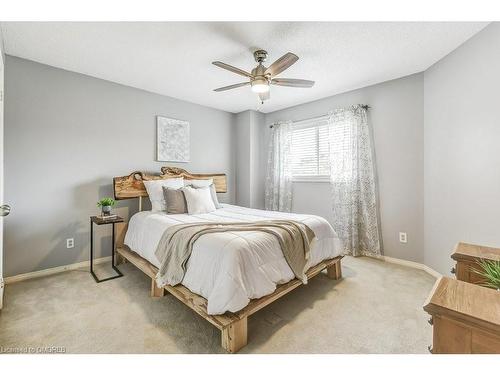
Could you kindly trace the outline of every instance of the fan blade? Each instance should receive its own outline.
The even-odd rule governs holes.
[[[266,91],[268,92],[260,93],[259,92],[259,97],[261,101],[269,100],[270,98],[270,91]]]
[[[219,92],[222,91],[230,90],[236,88],[245,86],[250,85],[250,82],[242,82],[244,83],[240,83],[227,86],[215,89],[213,91]]]
[[[301,88],[308,88],[312,87],[315,83],[314,81],[298,79],[297,79],[276,78],[271,80],[271,84],[282,86],[296,87]]]
[[[238,68],[224,63],[219,61],[216,61],[211,63],[219,67],[230,71],[243,76],[250,78],[254,77],[249,73],[243,70]]]
[[[288,52],[273,63],[267,68],[264,74],[270,74],[271,76],[275,76],[277,75],[295,63],[299,58],[294,54],[290,52]]]

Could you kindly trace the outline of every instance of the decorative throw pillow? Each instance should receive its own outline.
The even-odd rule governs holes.
[[[210,187],[211,189],[211,194],[214,205],[217,209],[222,208],[218,200],[216,191],[215,186],[213,183],[213,179],[194,179],[190,180],[186,179],[184,181],[184,185],[187,186],[191,186],[195,188]]]
[[[215,208],[216,206],[216,209],[222,208],[222,205],[219,203],[215,187],[215,186],[213,183],[209,186],[211,195]]]
[[[184,182],[184,186],[192,186],[195,188],[199,188],[206,187],[210,186],[213,182],[213,179],[211,178],[209,179],[185,179]]]
[[[154,180],[144,181],[144,184],[151,202],[152,207],[152,211],[166,211],[166,203],[164,197],[163,191],[162,187],[169,187],[175,189],[179,189],[183,187],[183,177],[179,178],[173,178],[161,180]]]
[[[163,186],[164,200],[165,198],[167,213],[170,214],[180,214],[187,213],[187,206],[185,198],[184,193],[181,189],[174,189],[167,187]]]
[[[205,187],[196,189],[189,186],[187,186],[181,189],[183,192],[186,200],[187,206],[188,214],[192,215],[195,214],[200,214],[212,212],[216,209],[212,199],[209,187]]]

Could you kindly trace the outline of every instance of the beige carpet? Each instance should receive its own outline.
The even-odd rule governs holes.
[[[126,276],[97,285],[87,271],[81,270],[6,285],[4,309],[0,313],[0,347],[6,348],[47,347],[54,346],[63,347],[67,353],[222,353],[219,331],[172,296],[155,299],[149,297],[149,279],[130,264],[120,266]],[[425,272],[368,258],[347,258],[343,262],[343,280],[333,281],[322,274],[250,317],[248,344],[240,353],[426,353],[432,337],[431,328],[427,322],[428,316],[422,311],[422,305],[436,280]]]

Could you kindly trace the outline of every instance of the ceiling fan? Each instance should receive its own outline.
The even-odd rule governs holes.
[[[245,77],[249,78],[249,82],[244,82],[214,89],[214,91],[219,92],[250,85],[252,91],[258,94],[262,103],[270,98],[270,85],[274,85],[303,88],[309,88],[313,86],[315,82],[309,80],[282,78],[274,78],[279,74],[295,63],[299,58],[295,54],[288,52],[274,62],[267,68],[263,64],[267,58],[267,52],[264,50],[258,50],[253,53],[255,60],[258,64],[250,73],[238,68],[219,61],[212,62],[214,65]]]

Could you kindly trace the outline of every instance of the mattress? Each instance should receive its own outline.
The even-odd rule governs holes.
[[[207,314],[222,314],[228,311],[235,312],[245,307],[251,299],[258,298],[273,293],[277,285],[290,281],[295,277],[284,257],[277,239],[271,234],[256,231],[236,232],[212,233],[201,236],[195,243],[186,267],[186,271],[182,284],[191,291],[207,299]],[[249,222],[274,219],[296,220],[307,225],[314,231],[316,238],[311,249],[309,267],[313,266],[324,260],[341,255],[342,246],[332,227],[324,218],[318,216],[267,211],[223,204],[222,208],[208,214],[193,215],[183,214],[167,214],[163,212],[144,211],[136,213],[130,219],[124,243],[132,250],[158,268],[159,262],[154,253],[160,239],[166,228],[173,225],[194,222]]]

